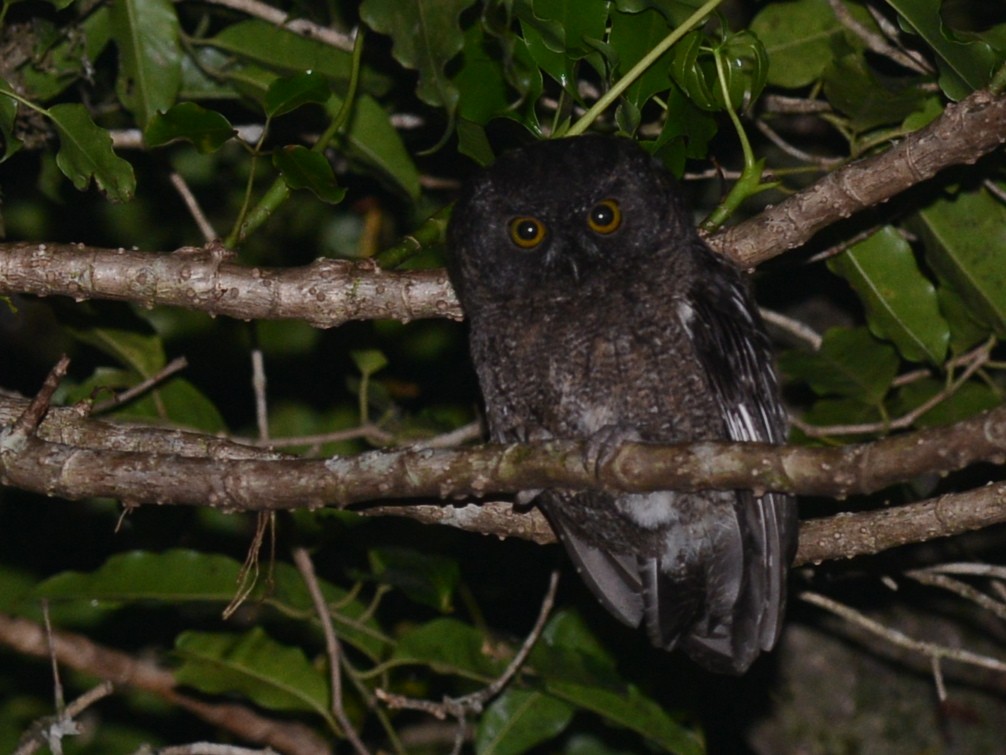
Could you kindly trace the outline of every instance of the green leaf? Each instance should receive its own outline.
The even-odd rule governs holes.
[[[372,349],[351,351],[351,356],[357,368],[363,376],[369,376],[377,372],[386,367],[389,363],[385,355],[380,350]]]
[[[246,61],[252,61],[273,70],[293,74],[311,71],[325,76],[334,81],[345,82],[349,80],[352,72],[352,54],[318,40],[306,38],[274,24],[256,19],[248,19],[230,25],[204,43]],[[383,94],[389,88],[389,79],[364,66],[360,75],[360,85],[364,91],[374,94]]]
[[[717,111],[727,109],[738,110],[745,107],[759,95],[765,84],[769,61],[759,39],[749,32],[730,34],[719,40],[707,38],[702,31],[693,31],[684,37],[672,50],[671,71],[675,81],[694,103],[704,110]],[[717,57],[721,60],[728,96],[725,100],[716,61]]]
[[[112,34],[119,49],[120,71],[116,86],[121,101],[133,113],[141,127],[145,126],[157,111],[166,109],[173,104],[181,83],[181,50],[178,18],[172,0],[118,0],[110,5]]]
[[[135,190],[135,177],[131,164],[114,154],[110,135],[94,123],[83,105],[73,103],[55,105],[47,111],[59,134],[61,146],[55,159],[59,168],[78,190],[85,190],[93,177],[99,189],[111,200],[123,202],[131,199]]]
[[[991,334],[990,328],[977,320],[972,313],[968,304],[961,295],[944,281],[937,289],[937,297],[940,309],[949,324],[951,350],[956,355],[963,354],[979,343],[987,339]]]
[[[843,39],[857,47],[863,47],[857,37],[848,33],[836,17],[827,0],[793,0],[789,2],[775,2],[767,4],[752,20],[749,28],[763,43],[770,62],[768,70],[768,83],[789,88],[804,87],[820,79],[833,54],[836,41]],[[876,25],[862,6],[846,4],[846,9],[861,23],[871,29]]]
[[[157,147],[178,139],[190,140],[202,154],[214,152],[236,135],[236,131],[227,119],[220,113],[206,109],[196,103],[184,102],[173,106],[165,112],[154,115],[144,132],[144,140],[149,147]]]
[[[905,25],[922,37],[937,55],[941,73],[939,83],[944,92],[952,99],[958,100],[968,95],[971,91],[982,88],[988,84],[995,69],[1002,62],[988,43],[979,39],[964,42],[944,26],[939,3],[932,0],[885,0],[888,4],[900,14]]]
[[[384,583],[402,590],[410,599],[433,608],[441,612],[450,612],[452,608],[452,598],[460,580],[460,571],[456,560],[411,549],[389,546],[369,550],[368,556],[373,573]]]
[[[867,405],[880,405],[898,371],[899,359],[893,347],[874,338],[866,328],[832,328],[824,334],[820,348],[814,352],[791,350],[780,355],[779,365],[789,378],[805,380],[815,393],[823,396],[833,394],[853,398]]]
[[[481,682],[487,682],[495,678],[506,667],[506,659],[499,658],[490,653],[489,644],[484,634],[473,627],[453,618],[439,618],[420,626],[401,637],[391,658],[397,663],[430,665],[438,673],[455,675]]]
[[[819,427],[871,424],[880,422],[885,418],[877,405],[869,405],[854,399],[838,398],[825,398],[815,402],[802,418],[805,423]],[[847,443],[860,442],[876,435],[864,433],[862,434],[848,434],[837,436],[836,440]],[[819,439],[806,437],[797,427],[791,431],[791,442],[804,442],[821,443]]]
[[[0,163],[5,161],[22,148],[23,144],[15,135],[15,121],[19,105],[12,98],[0,94],[0,134],[3,138],[3,153],[0,157]],[[0,85],[3,90],[10,90],[9,86],[4,80]]]
[[[865,131],[879,126],[899,124],[911,114],[926,109],[928,97],[924,89],[913,82],[905,82],[879,78],[868,65],[862,52],[858,51],[839,56],[832,56],[823,74],[824,92],[834,107],[849,116],[852,125],[859,131]]]
[[[476,161],[479,165],[484,167],[490,165],[494,161],[495,157],[484,127],[479,124],[460,117],[455,125],[458,139],[458,151]]]
[[[461,65],[451,80],[459,93],[458,114],[460,118],[483,126],[492,118],[505,112],[510,105],[506,79],[500,54],[490,55],[487,47],[499,41],[486,35],[481,24],[474,24],[465,31]]]
[[[994,329],[1000,337],[1006,337],[1006,208],[984,189],[959,193],[955,197],[940,199],[916,214],[911,226],[923,240],[926,260],[942,279],[948,282],[961,296],[976,319]]]
[[[510,687],[490,705],[479,721],[475,739],[475,751],[481,755],[518,755],[541,743],[554,738],[566,728],[573,717],[574,709],[570,704],[543,693]]]
[[[98,569],[90,573],[66,572],[54,576],[38,585],[32,593],[37,597],[120,603],[155,601],[175,605],[184,602],[207,602],[226,606],[238,592],[242,569],[242,563],[224,556],[183,549],[172,549],[162,553],[132,552],[110,556]],[[319,585],[328,605],[337,607],[331,615],[341,638],[374,660],[382,653],[389,643],[372,618],[365,618],[367,607],[355,600],[346,591],[320,579]],[[260,580],[248,597],[249,602],[262,602],[285,614],[300,616],[313,612],[313,602],[299,572],[290,564],[276,563],[273,568],[270,581]]]
[[[85,322],[79,327],[67,326],[73,337],[98,349],[117,360],[121,364],[130,368],[144,378],[152,377],[167,364],[161,337],[155,333],[139,329],[116,328],[96,324],[92,325]]]
[[[893,226],[885,226],[865,240],[854,245],[840,255],[830,259],[828,265],[831,270],[846,279],[856,291],[866,310],[870,330],[878,337],[892,341],[906,360],[919,362],[927,361],[935,365],[941,364],[946,354],[950,336],[949,327],[940,311],[934,285],[921,273],[910,246]]]
[[[344,198],[346,190],[338,185],[336,177],[328,160],[321,154],[300,145],[289,145],[276,150],[273,155],[274,166],[278,169],[287,185],[292,189],[308,189],[325,202],[337,204]]]
[[[600,0],[527,0],[516,4],[515,9],[530,56],[539,67],[568,90],[575,94],[575,61],[597,56],[595,45],[590,41],[603,39],[608,18],[608,3]],[[595,68],[601,67],[595,63]]]
[[[276,117],[290,112],[307,104],[323,104],[328,101],[332,93],[325,78],[321,75],[312,71],[308,71],[293,76],[278,78],[271,83],[266,93],[264,102],[266,114],[270,117]]]
[[[315,713],[326,720],[330,720],[328,683],[323,673],[308,660],[301,649],[282,644],[269,637],[262,628],[256,627],[243,634],[232,634],[185,631],[176,638],[175,649],[184,661],[173,673],[178,682],[211,694],[240,694],[267,709],[278,711],[306,711]]]
[[[608,42],[617,55],[618,61],[617,70],[619,77],[627,72],[672,31],[665,17],[656,10],[628,13],[615,10],[611,14],[611,23]],[[634,82],[626,90],[624,96],[634,107],[640,108],[655,94],[668,90],[671,85],[670,68],[673,51],[668,50]]]
[[[445,67],[463,48],[464,40],[458,21],[461,12],[472,4],[474,0],[364,0],[359,9],[360,17],[371,28],[392,38],[392,54],[402,66],[419,71],[419,80],[415,91],[419,98],[430,105],[444,107],[452,116],[458,103],[458,90],[445,72]]]
[[[76,82],[89,75],[95,60],[104,50],[111,38],[109,7],[102,5],[82,19],[79,24],[60,34],[58,41],[46,51],[45,55],[18,69],[18,73],[28,95],[36,102],[49,102]]]
[[[361,160],[376,169],[381,175],[394,181],[398,188],[414,199],[420,196],[419,172],[398,131],[392,126],[388,114],[375,99],[367,95],[358,96],[354,103],[346,137],[350,156]],[[341,98],[333,97],[329,104],[330,114],[334,117],[341,105]]]

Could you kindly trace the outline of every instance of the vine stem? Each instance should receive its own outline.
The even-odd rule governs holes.
[[[641,59],[594,104],[566,133],[565,136],[574,136],[582,134],[597,118],[604,111],[661,56],[672,46],[701,22],[720,4],[723,0],[709,0],[697,10],[681,25],[670,33]]]

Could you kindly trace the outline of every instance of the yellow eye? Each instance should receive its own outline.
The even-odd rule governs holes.
[[[530,249],[539,245],[544,239],[546,235],[546,229],[543,223],[536,218],[528,216],[523,216],[512,219],[509,224],[509,233],[511,241],[519,247],[525,249]]]
[[[621,226],[622,216],[618,201],[609,198],[601,201],[592,208],[588,214],[587,223],[591,230],[600,234],[611,234]]]

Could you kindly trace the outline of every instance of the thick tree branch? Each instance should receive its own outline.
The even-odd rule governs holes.
[[[452,287],[442,269],[387,273],[372,263],[319,259],[308,265],[294,268],[252,268],[236,264],[235,255],[221,248],[183,248],[171,253],[159,253],[105,249],[76,244],[41,244],[0,243],[0,295],[31,294],[39,296],[60,295],[82,300],[91,298],[134,302],[147,306],[166,305],[243,319],[301,319],[318,328],[329,328],[351,320],[392,319],[403,321],[435,317],[462,318]]]
[[[811,186],[751,219],[727,229],[708,241],[714,248],[732,257],[742,266],[751,267],[805,243],[820,230],[867,207],[885,202],[906,189],[930,178],[949,166],[973,163],[1006,142],[1006,96],[980,89],[960,102],[949,104],[943,114],[929,125],[907,136],[893,147],[878,155],[857,161],[824,177]]]
[[[324,460],[294,458],[196,434],[145,428],[130,431],[83,418],[72,410],[54,410],[40,425],[36,434],[10,445],[10,430],[0,432],[0,482],[26,490],[73,499],[104,495],[130,503],[206,505],[227,510],[275,510],[381,501],[478,496],[547,487],[616,489],[623,490],[745,488],[843,496],[874,491],[924,473],[948,472],[982,460],[999,460],[1006,451],[1006,406],[956,424],[839,448],[779,447],[757,444],[703,443],[676,445],[626,444],[599,468],[585,463],[584,443],[570,440],[507,446],[488,445],[465,449],[411,449],[373,452]],[[801,559],[813,560],[854,555],[936,536],[952,534],[1006,520],[998,486],[896,509],[905,527],[885,535],[889,512],[841,516],[806,526]],[[385,505],[372,513],[397,513],[475,531],[547,541],[551,535],[540,516],[512,512],[507,504],[476,506]],[[0,419],[10,426],[25,411],[26,399],[0,398]],[[975,496],[989,505],[972,504]]]
[[[170,305],[243,319],[301,319],[317,327],[331,327],[350,320],[387,318],[401,320],[438,317],[461,318],[455,295],[443,270],[384,272],[370,262],[359,263],[322,259],[298,268],[250,268],[238,265],[223,248],[185,248],[169,253],[101,249],[82,245],[9,243],[0,245],[0,296],[20,293],[131,301],[146,305]],[[709,244],[748,268],[808,241],[817,231],[864,208],[885,201],[952,165],[972,163],[1006,141],[1006,97],[982,90],[951,106],[929,126],[909,135],[887,152],[852,163],[751,219],[709,238]]]

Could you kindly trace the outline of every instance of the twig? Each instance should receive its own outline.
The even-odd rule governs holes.
[[[60,711],[57,715],[44,717],[33,723],[22,737],[13,755],[30,755],[35,752],[44,744],[48,745],[54,754],[61,751],[60,738],[68,734],[80,733],[79,728],[73,719],[96,702],[112,694],[114,687],[110,681],[104,681],[81,695],[63,709],[61,699],[57,707]],[[47,625],[47,633],[51,629]]]
[[[798,597],[804,601],[828,611],[856,626],[896,646],[924,656],[929,659],[947,659],[999,672],[1006,673],[1006,662],[959,648],[954,648],[912,638],[898,630],[885,626],[850,607],[818,593],[808,591],[799,593]]]
[[[829,0],[829,4],[841,24],[862,40],[871,51],[888,58],[906,68],[917,73],[930,73],[931,69],[905,52],[888,43],[884,38],[871,31],[857,21],[840,0]]]
[[[187,359],[183,357],[178,357],[172,360],[154,375],[107,400],[103,401],[92,406],[90,412],[95,415],[104,412],[124,404],[145,393],[154,387],[164,382],[170,377],[188,366]]]
[[[310,593],[315,610],[320,621],[325,639],[326,653],[328,657],[332,692],[331,711],[343,730],[344,734],[358,755],[369,755],[369,752],[359,737],[347,716],[343,704],[341,671],[342,663],[341,645],[335,632],[327,604],[321,591],[312,561],[306,549],[302,547],[295,547],[292,552],[294,561]]]
[[[906,576],[924,585],[941,588],[972,602],[995,615],[1006,622],[1006,604],[989,596],[965,582],[943,574],[937,574],[925,569],[905,571]]]
[[[138,750],[132,755],[281,755],[275,750],[268,747],[264,749],[256,749],[210,742],[198,742],[182,745],[176,745],[153,749],[145,745]]]
[[[795,337],[799,340],[806,343],[815,351],[819,350],[822,342],[822,336],[812,328],[799,321],[772,310],[764,308],[759,308],[760,315],[764,321],[773,325]]]
[[[813,155],[791,144],[784,139],[762,119],[755,119],[755,125],[761,133],[780,149],[787,154],[803,162],[809,163],[826,169],[834,167],[844,162],[844,158],[832,158]]]
[[[178,172],[172,171],[169,176],[170,181],[182,199],[201,233],[205,242],[209,243],[220,238],[202,210],[198,201],[185,180]]]
[[[330,443],[335,443],[351,440],[364,439],[372,443],[380,445],[393,443],[394,437],[371,422],[358,427],[318,434],[277,438],[271,438],[265,441],[257,441],[254,445],[272,448],[287,448],[295,446],[310,446],[315,447]],[[244,442],[241,438],[236,438],[236,442]]]
[[[480,713],[486,703],[500,693],[513,678],[525,661],[539,638],[553,606],[559,578],[559,571],[554,569],[550,576],[548,588],[542,602],[536,622],[519,649],[502,674],[488,685],[477,692],[455,698],[445,697],[441,702],[412,698],[388,692],[382,689],[375,690],[376,696],[391,708],[423,711],[442,721],[449,716],[458,719],[458,732],[455,739],[454,752],[458,752],[466,730],[466,718],[471,713]]]
[[[466,442],[480,439],[484,431],[483,422],[476,420],[445,433],[428,439],[406,444],[411,448],[415,449],[434,448],[449,448],[458,446]]]
[[[52,398],[66,374],[70,361],[68,356],[63,355],[48,374],[41,387],[35,396],[9,429],[0,432],[0,453],[7,449],[15,450],[27,440],[38,428],[50,407]]]
[[[267,393],[267,381],[262,350],[256,347],[252,349],[251,355],[252,367],[252,384],[255,403],[255,412],[258,435],[258,444],[263,445],[268,444],[270,435],[268,420]]]
[[[871,423],[844,425],[820,426],[810,425],[797,418],[791,418],[791,423],[810,437],[825,437],[829,436],[888,432],[909,428],[919,418],[954,394],[982,366],[987,362],[994,339],[990,339],[977,353],[958,379],[926,401],[905,414],[893,420]]]

